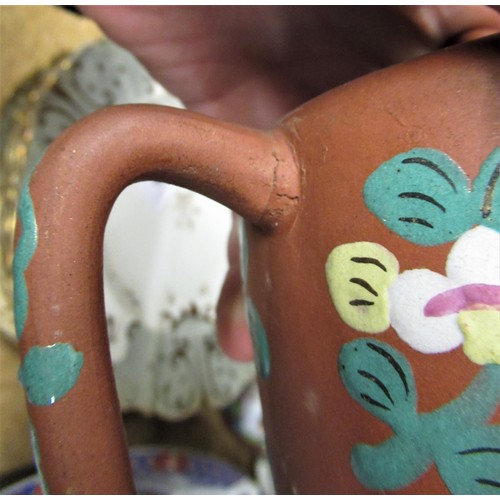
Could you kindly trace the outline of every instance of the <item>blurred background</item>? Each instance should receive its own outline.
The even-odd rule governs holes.
[[[231,223],[230,211],[210,200],[177,187],[154,183],[141,183],[128,188],[119,198],[108,221],[104,246],[106,311],[112,358],[130,446],[140,455],[143,479],[147,483],[151,470],[185,474],[183,488],[203,488],[204,480],[213,485],[224,475],[220,488],[234,487],[232,492],[263,493],[272,491],[266,461],[260,407],[253,363],[233,363],[218,349],[215,332],[215,305],[227,266],[225,246]],[[17,198],[24,171],[37,162],[47,146],[66,126],[102,106],[134,102],[158,103],[182,108],[182,103],[156,83],[130,54],[108,41],[92,21],[55,6],[0,6],[0,94],[1,104],[0,156],[0,489],[34,472],[24,395],[17,379],[19,364],[12,314],[12,257]],[[236,472],[231,478],[218,469],[219,479],[212,477],[217,467],[200,467],[197,452],[212,464],[226,464]],[[176,492],[173,484],[158,486],[158,492]]]

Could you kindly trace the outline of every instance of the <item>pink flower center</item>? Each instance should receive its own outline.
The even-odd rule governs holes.
[[[424,315],[428,317],[438,317],[459,312],[463,310],[472,310],[491,309],[500,310],[500,286],[496,285],[482,284],[469,284],[448,290],[433,297],[428,301],[424,308]]]

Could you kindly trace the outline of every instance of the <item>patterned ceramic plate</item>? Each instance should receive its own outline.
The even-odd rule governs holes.
[[[133,447],[130,454],[135,484],[139,494],[175,494],[204,495],[225,494],[238,495],[247,494],[254,495],[263,493],[257,483],[244,475],[239,471],[230,465],[213,457],[181,449],[168,449],[164,447]],[[1,491],[2,495],[23,495],[42,494],[40,481],[37,475],[33,475]]]

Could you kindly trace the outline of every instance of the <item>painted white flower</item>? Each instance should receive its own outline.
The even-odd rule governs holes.
[[[447,260],[445,276],[427,269],[418,269],[406,271],[400,274],[389,288],[390,322],[401,338],[418,351],[425,353],[437,353],[446,352],[464,344],[464,351],[472,361],[480,364],[491,363],[500,363],[500,232],[481,226],[477,226],[462,235],[452,248]]]

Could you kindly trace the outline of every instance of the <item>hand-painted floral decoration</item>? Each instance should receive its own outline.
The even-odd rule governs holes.
[[[342,320],[356,330],[368,333],[377,333],[385,331],[390,325],[388,288],[390,284],[396,279],[399,269],[399,263],[394,255],[381,245],[369,242],[357,242],[338,246],[332,251],[327,260],[326,267],[327,281],[332,299]]]
[[[392,428],[394,435],[378,445],[358,444],[351,451],[351,463],[353,471],[362,484],[371,489],[392,490],[403,488],[417,479],[434,464],[450,492],[454,494],[498,494],[500,490],[500,426],[487,424],[500,400],[500,365],[488,365],[483,367],[462,394],[449,403],[429,413],[417,413],[417,391],[413,374],[409,363],[401,353],[387,344],[369,339],[357,339],[343,346],[339,355],[338,366],[342,380],[351,397],[369,412]]]
[[[434,465],[452,494],[498,494],[500,490],[500,430],[498,425],[488,423],[500,401],[500,190],[497,182],[500,176],[500,148],[496,148],[483,164],[470,189],[468,177],[445,153],[430,149],[417,149],[398,155],[380,166],[367,180],[363,192],[366,206],[390,229],[411,242],[425,247],[455,241],[448,255],[444,276],[429,269],[410,269],[400,273],[398,260],[388,249],[374,242],[351,242],[334,248],[326,261],[326,278],[333,303],[341,319],[357,332],[380,334],[392,326],[402,340],[419,352],[429,354],[446,352],[463,345],[464,352],[472,362],[484,366],[460,396],[430,413],[417,413],[417,390],[411,367],[405,357],[390,345],[371,339],[357,339],[343,346],[338,356],[338,369],[344,385],[351,397],[372,414],[392,428],[394,436],[379,444],[358,443],[351,451],[352,469],[359,481],[369,489],[392,490],[403,488],[417,479]]]
[[[492,228],[500,231],[500,147],[496,147],[484,162],[478,175],[470,187],[469,179],[462,169],[446,154],[435,149],[419,148],[398,155],[381,165],[366,181],[363,194],[366,205],[379,219],[387,227],[409,241],[420,245],[431,246],[453,241],[473,226],[480,225]]]
[[[391,325],[405,341],[418,351],[426,353],[437,353],[449,351],[463,344],[465,354],[474,362],[479,364],[500,363],[500,233],[484,227],[478,226],[461,236],[450,251],[446,265],[446,277],[425,268],[407,271],[399,275],[389,290]]]
[[[367,333],[379,333],[392,326],[403,340],[420,352],[432,354],[449,351],[463,344],[465,354],[476,364],[500,363],[500,232],[479,226],[468,231],[456,241],[448,256],[445,276],[427,269],[408,270],[398,275],[398,263],[396,257],[381,245],[367,242],[345,244],[335,248],[328,258],[326,266],[327,280],[333,303],[342,319],[355,330]]]

